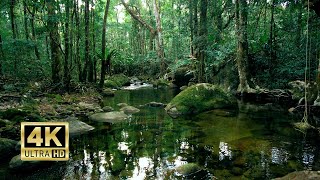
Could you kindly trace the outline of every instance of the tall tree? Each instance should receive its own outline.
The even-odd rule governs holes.
[[[163,75],[165,71],[165,59],[163,43],[162,33],[161,20],[160,15],[158,2],[157,0],[153,0],[154,4],[154,14],[156,19],[157,33],[157,53],[160,60],[160,73]]]
[[[70,32],[69,28],[70,12],[70,0],[65,0],[65,24],[64,41],[65,50],[64,63],[64,84],[67,90],[69,91],[69,86],[71,78],[69,67],[69,60],[71,56],[70,55]]]
[[[85,23],[85,52],[84,61],[84,65],[82,73],[82,81],[86,81],[87,79],[87,78],[91,80],[91,78],[88,72],[90,64],[89,64],[91,60],[90,57],[90,36],[89,25],[90,27],[89,20],[89,0],[85,0],[85,13],[84,17]]]
[[[56,20],[56,9],[55,0],[47,0],[46,3],[48,14],[47,26],[48,28],[50,40],[51,55],[51,59],[52,63],[51,62],[52,75],[52,79],[53,83],[60,83],[62,79],[61,67],[62,61],[61,43],[58,26],[58,22]]]
[[[5,57],[2,46],[2,36],[0,33],[0,76],[4,75],[3,74],[2,69],[2,64],[5,59]]]
[[[102,63],[101,64],[101,74],[99,86],[101,90],[102,89],[104,85],[104,83],[106,72],[107,65],[105,57],[106,51],[106,29],[108,13],[110,4],[110,0],[107,0],[105,8],[103,23],[102,39],[101,54]]]
[[[200,9],[200,24],[199,39],[198,37],[199,43],[198,42],[199,48],[199,50],[197,58],[198,58],[199,63],[198,72],[199,72],[198,77],[198,82],[204,82],[205,80],[205,59],[206,55],[207,37],[207,10],[208,0],[201,0]]]
[[[248,68],[248,50],[247,29],[247,1],[245,0],[236,0],[236,6],[235,4],[236,10],[236,30],[238,42],[237,49],[237,58],[236,56],[239,77],[239,81],[238,92],[243,93],[249,92],[252,90],[249,85],[248,82],[248,76],[247,72]]]

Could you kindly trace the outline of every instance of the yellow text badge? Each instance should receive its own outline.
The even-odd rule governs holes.
[[[69,159],[69,122],[21,122],[21,160],[26,161],[65,161]]]

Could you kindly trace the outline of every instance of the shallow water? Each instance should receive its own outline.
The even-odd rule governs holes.
[[[196,163],[204,169],[200,174],[196,175],[196,179],[208,179],[213,176],[222,179],[270,179],[283,176],[293,171],[307,169],[320,170],[319,149],[319,140],[309,134],[303,134],[293,129],[291,125],[292,119],[285,111],[263,109],[255,105],[239,103],[240,112],[211,111],[197,116],[174,119],[170,118],[162,108],[140,107],[141,111],[133,116],[127,121],[110,125],[89,123],[97,128],[89,133],[72,139],[70,148],[71,156],[69,161],[65,163],[59,162],[49,168],[21,175],[17,174],[10,174],[4,167],[0,168],[0,174],[4,173],[3,177],[35,179],[154,179],[178,179],[182,178],[173,170],[178,166],[187,163]],[[174,90],[159,90],[150,88],[135,90],[122,90],[117,92],[115,97],[105,99],[104,104],[117,108],[116,103],[125,103],[137,107],[152,101],[167,103],[175,96]]]

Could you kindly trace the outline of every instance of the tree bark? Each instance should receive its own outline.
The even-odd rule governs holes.
[[[247,69],[248,63],[247,65],[248,59],[248,51],[247,30],[247,4],[246,0],[236,0],[236,29],[238,42],[237,49],[237,58],[236,56],[239,77],[239,81],[238,92],[242,94],[242,93],[246,93],[252,90],[249,86],[247,78]]]
[[[51,51],[51,58],[52,64],[51,62],[52,74],[52,79],[53,83],[60,83],[62,79],[61,67],[62,57],[62,53],[60,48],[61,44],[61,42],[58,29],[58,24],[55,19],[56,13],[55,5],[55,1],[53,0],[47,0],[46,3],[47,8],[48,12],[48,19],[47,24],[49,32]]]
[[[92,7],[91,13],[92,11],[92,27],[94,30],[92,34],[92,40],[93,52],[92,50],[93,54],[93,68],[92,66],[93,72],[93,80],[96,84],[97,80],[97,65],[96,46],[96,42],[95,37],[96,39],[95,26],[95,12],[93,8]]]
[[[199,40],[199,50],[198,59],[199,63],[198,72],[198,82],[205,82],[205,59],[206,55],[207,37],[207,10],[208,0],[201,0],[200,9],[200,23]]]
[[[12,35],[13,39],[16,39],[16,34],[17,36],[16,32],[15,19],[14,8],[15,4],[15,0],[11,0],[10,3],[10,15],[11,25]]]
[[[85,50],[84,61],[84,65],[82,73],[82,77],[81,81],[83,82],[87,81],[88,72],[90,60],[89,58],[91,57],[89,56],[90,50],[90,42],[89,37],[90,39],[89,32],[89,0],[85,0],[85,13],[84,17],[85,23]]]
[[[198,0],[193,0],[193,9],[194,7],[193,12],[193,23],[194,21],[193,28],[193,37],[195,37],[194,41],[192,42],[193,46],[194,54],[193,54],[197,59],[199,49],[198,48],[197,43],[198,45],[198,40],[197,40],[199,27],[198,26]]]
[[[0,76],[4,75],[3,74],[2,67],[2,63],[5,59],[5,56],[3,51],[2,42],[2,35],[0,35]]]
[[[77,32],[76,39],[76,47],[75,58],[75,62],[77,65],[79,75],[78,73],[79,82],[80,81],[84,81],[81,79],[83,79],[82,70],[82,66],[80,58],[80,26],[79,9],[79,0],[74,0],[74,7],[76,23]]]
[[[28,23],[27,12],[27,7],[26,0],[23,0],[23,7],[24,21],[25,36],[25,37],[28,41],[29,38]]]
[[[107,0],[105,8],[103,23],[102,40],[101,52],[102,52],[101,56],[102,60],[101,67],[101,75],[100,79],[99,88],[102,90],[104,86],[104,83],[107,66],[106,68],[106,55],[105,57],[106,51],[105,53],[106,47],[106,29],[108,13],[110,4],[110,0]]]
[[[163,75],[165,71],[165,59],[163,43],[162,33],[161,20],[159,10],[158,4],[157,0],[154,0],[154,12],[156,20],[157,32],[157,53],[160,60],[160,74]]]
[[[69,88],[71,77],[69,69],[70,51],[70,32],[69,28],[70,10],[70,0],[65,0],[65,25],[64,42],[65,49],[64,64],[64,85],[66,88],[68,92],[69,90]]]

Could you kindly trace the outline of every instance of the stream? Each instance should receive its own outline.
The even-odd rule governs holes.
[[[115,97],[104,98],[104,104],[119,109],[116,104],[125,103],[140,108],[140,112],[131,116],[129,120],[114,124],[99,124],[83,120],[97,129],[71,139],[70,150],[70,160],[66,162],[59,162],[47,168],[30,173],[22,174],[12,174],[0,167],[0,174],[5,173],[4,178],[45,179],[179,179],[183,178],[175,170],[178,166],[188,163],[194,163],[200,166],[203,170],[193,176],[196,179],[209,179],[214,176],[220,179],[270,179],[283,176],[291,172],[305,169],[314,170],[320,170],[320,143],[312,134],[303,134],[291,127],[292,119],[285,110],[281,111],[260,110],[252,112],[243,112],[227,113],[220,111],[214,111],[203,113],[197,116],[174,119],[168,116],[163,108],[149,107],[140,107],[142,105],[153,101],[167,103],[179,92],[172,89],[154,89],[149,87],[133,90],[129,89],[117,91]],[[248,106],[246,104],[239,102],[239,106]]]

